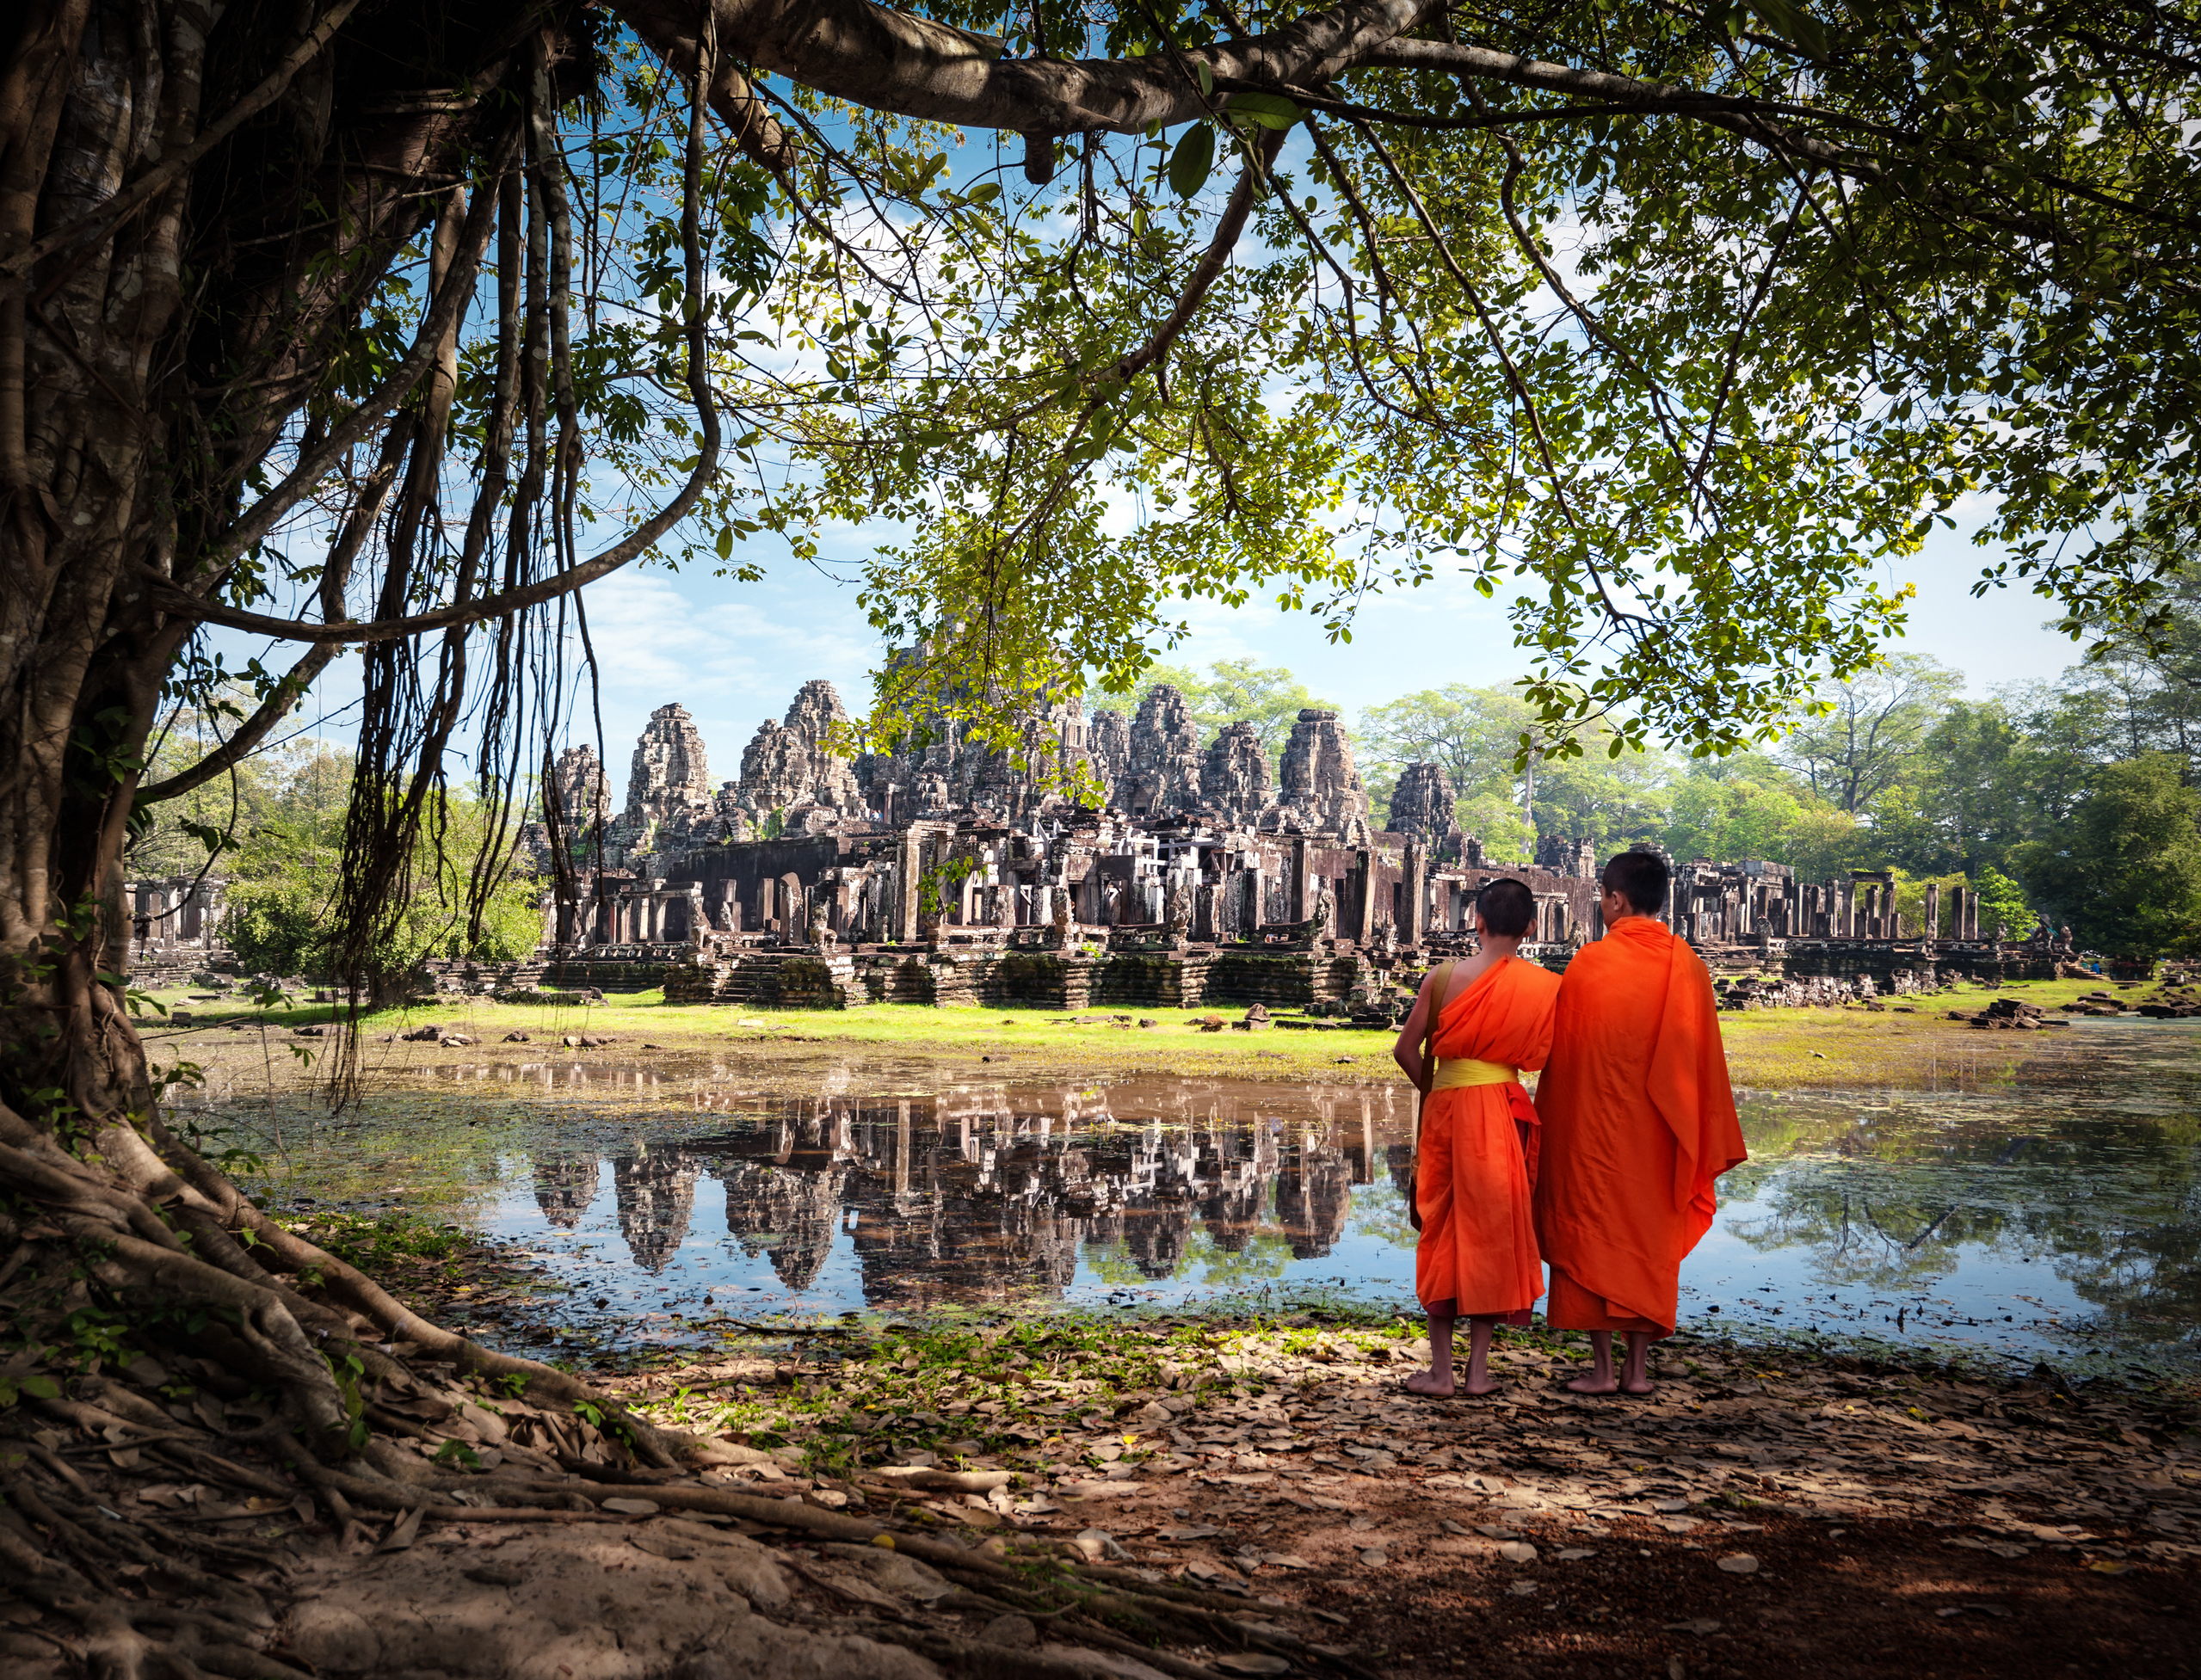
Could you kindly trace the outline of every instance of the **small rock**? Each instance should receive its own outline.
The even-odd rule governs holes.
[[[999,1615],[985,1625],[980,1634],[980,1641],[989,1644],[1020,1648],[1033,1646],[1039,1642],[1036,1625],[1027,1616],[1015,1614]]]
[[[1501,1543],[1498,1548],[1500,1555],[1507,1561],[1517,1564],[1534,1563],[1538,1555],[1537,1548],[1532,1544],[1521,1541],[1509,1541]]]
[[[1722,1556],[1716,1560],[1716,1566],[1723,1572],[1746,1575],[1756,1573],[1760,1567],[1759,1559],[1749,1554],[1734,1554]]]
[[[530,1036],[527,1032],[515,1031],[504,1036],[503,1043],[530,1043]]]

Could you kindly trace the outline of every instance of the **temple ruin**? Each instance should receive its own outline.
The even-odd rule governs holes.
[[[1482,882],[1503,874],[1526,883],[1539,908],[1523,954],[1556,968],[1601,932],[1595,847],[1581,838],[1542,835],[1533,863],[1498,860],[1457,822],[1452,791],[1438,765],[1406,766],[1378,827],[1346,731],[1332,711],[1301,711],[1273,766],[1252,723],[1231,723],[1203,745],[1184,697],[1168,684],[1150,688],[1131,717],[1059,701],[1007,753],[968,742],[948,723],[900,750],[842,757],[847,714],[831,684],[813,680],[744,748],[738,779],[711,786],[705,745],[683,707],[658,707],[636,744],[624,801],[614,817],[594,752],[570,748],[554,776],[576,885],[564,902],[546,895],[544,951],[527,975],[448,974],[446,984],[499,988],[530,982],[551,990],[665,988],[669,1000],[763,1006],[1027,1002],[1064,1008],[1254,1005],[1366,1021],[1396,1018],[1403,986],[1433,959],[1472,950],[1471,901]],[[2068,951],[1982,940],[1976,898],[1928,890],[1920,923],[1897,915],[1893,876],[1866,872],[1810,883],[1778,863],[1680,864],[1664,918],[1704,956],[1737,1007],[1928,990],[1955,974],[1995,980],[2053,972]],[[1081,770],[1100,791],[1098,803],[1068,797]],[[539,854],[549,843],[546,823],[530,833]]]

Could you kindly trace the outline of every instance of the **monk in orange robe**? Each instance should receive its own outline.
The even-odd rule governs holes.
[[[1695,952],[1655,917],[1668,896],[1668,869],[1656,854],[1631,851],[1609,861],[1601,879],[1605,935],[1572,957],[1559,992],[1551,1051],[1537,1095],[1544,1147],[1535,1193],[1535,1230],[1552,1273],[1546,1319],[1553,1327],[1591,1332],[1593,1372],[1568,1384],[1575,1392],[1649,1394],[1648,1347],[1676,1328],[1679,1266],[1714,1222],[1716,1178],[1747,1158],[1726,1068],[1711,976]],[[1627,1336],[1626,1364],[1616,1381],[1610,1335]]]
[[[1519,880],[1486,882],[1475,906],[1478,953],[1465,962],[1442,965],[1427,977],[1395,1047],[1395,1058],[1423,1095],[1418,1115],[1412,1220],[1418,1233],[1415,1289],[1427,1315],[1432,1364],[1405,1381],[1409,1392],[1440,1397],[1453,1394],[1452,1343],[1456,1318],[1470,1319],[1470,1352],[1464,1393],[1492,1392],[1487,1360],[1495,1324],[1503,1320],[1524,1325],[1542,1290],[1542,1271],[1533,1229],[1532,1190],[1537,1153],[1537,1111],[1520,1081],[1520,1072],[1542,1068],[1550,1043],[1559,978],[1515,954],[1536,914],[1533,895]]]

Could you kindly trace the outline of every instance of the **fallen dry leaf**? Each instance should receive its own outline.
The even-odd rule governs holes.
[[[1233,1675],[1265,1677],[1284,1675],[1292,1672],[1292,1665],[1287,1658],[1265,1652],[1231,1652],[1214,1658],[1211,1666],[1222,1672]]]

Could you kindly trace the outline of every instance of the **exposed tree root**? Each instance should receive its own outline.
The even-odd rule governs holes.
[[[1044,1542],[1007,1560],[921,1532],[907,1486],[847,1487],[869,1516],[711,1486],[702,1474],[725,1449],[652,1425],[567,1372],[490,1351],[418,1317],[352,1267],[274,1222],[159,1123],[105,1128],[85,1160],[0,1107],[0,1166],[27,1198],[0,1215],[0,1302],[21,1347],[0,1369],[27,1400],[0,1417],[0,1590],[43,1611],[82,1668],[102,1680],[281,1680],[298,1672],[267,1646],[282,1609],[276,1547],[209,1530],[242,1516],[289,1532],[325,1518],[343,1545],[410,1546],[423,1522],[558,1524],[631,1522],[644,1509],[735,1522],[780,1544],[891,1542],[946,1577],[964,1609],[1031,1615],[1057,1645],[1045,1654],[973,1640],[938,1627],[862,1625],[953,1671],[1021,1680],[1087,1680],[1107,1665],[1057,1653],[1069,1646],[1130,1656],[1186,1680],[1211,1671],[1163,1646],[1279,1652],[1304,1667],[1353,1669],[1267,1622],[1248,1626],[1247,1604],[1131,1572],[1093,1566]],[[196,1504],[153,1515],[162,1499]]]

